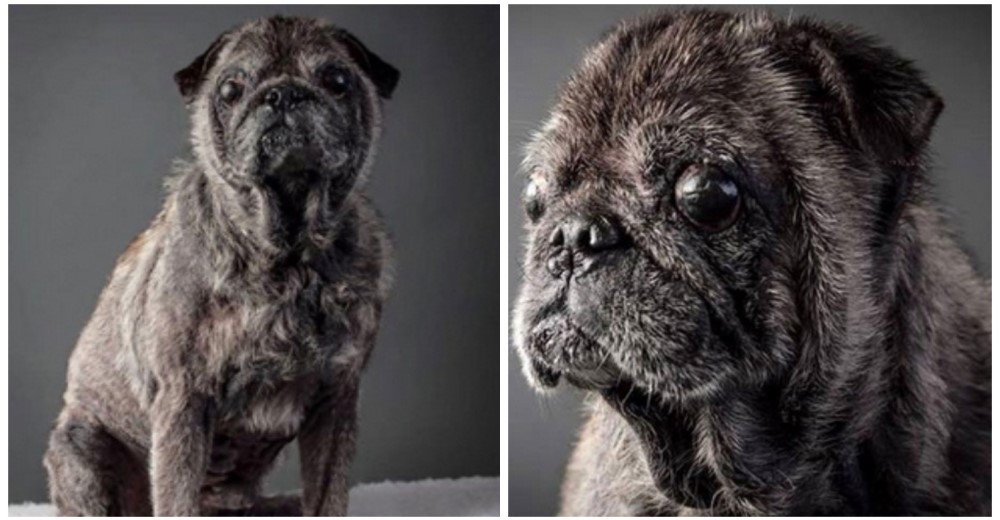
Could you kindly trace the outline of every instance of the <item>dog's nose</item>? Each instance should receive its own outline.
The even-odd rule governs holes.
[[[576,251],[587,255],[591,255],[616,248],[622,243],[623,237],[622,231],[617,223],[606,217],[600,216],[575,216],[566,220],[555,232],[551,239],[554,245],[564,245]]]
[[[294,109],[302,102],[310,98],[310,93],[305,89],[298,86],[285,84],[276,86],[267,91],[264,98],[265,103],[276,110],[285,111]]]
[[[549,244],[554,250],[553,254],[548,263],[547,267],[553,275],[559,277],[567,271],[574,269],[574,263],[578,254],[584,258],[594,257],[606,252],[617,249],[623,246],[625,242],[625,236],[619,224],[613,219],[603,216],[574,215],[565,221],[553,231],[549,239]]]

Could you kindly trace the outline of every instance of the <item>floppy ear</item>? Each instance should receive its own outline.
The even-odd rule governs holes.
[[[215,63],[221,50],[228,41],[231,33],[227,32],[219,36],[202,54],[195,58],[193,62],[184,68],[174,74],[174,79],[186,103],[193,101],[194,97],[209,71]]]
[[[828,28],[808,21],[798,22],[798,40],[807,44],[807,53],[818,73],[821,86],[830,102],[829,107],[840,133],[850,142],[879,161],[883,166],[908,169],[918,165],[932,129],[943,106],[941,99],[924,81],[912,64],[891,50],[877,44],[873,39],[859,35],[851,30],[843,27]]]
[[[344,30],[339,30],[336,37],[345,45],[351,57],[362,69],[375,85],[378,93],[382,98],[389,99],[399,80],[400,74],[398,70],[365,47],[356,37]]]

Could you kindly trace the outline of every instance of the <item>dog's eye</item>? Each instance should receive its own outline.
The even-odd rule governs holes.
[[[677,206],[688,221],[700,229],[710,232],[717,232],[727,228],[735,221],[740,209],[741,202],[739,190],[736,184],[725,171],[713,165],[700,163],[688,166],[679,177],[675,186],[675,198]]]
[[[523,198],[525,211],[530,221],[533,222],[537,221],[541,216],[544,210],[540,197],[539,189],[534,181],[529,181],[525,189]]]
[[[243,93],[243,85],[235,79],[228,79],[220,84],[218,91],[219,99],[226,104],[231,104],[239,100]]]
[[[335,96],[339,97],[347,93],[351,86],[351,75],[349,71],[342,67],[337,65],[326,65],[319,72],[319,78],[325,88]]]

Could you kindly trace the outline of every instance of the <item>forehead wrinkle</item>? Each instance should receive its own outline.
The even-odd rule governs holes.
[[[551,181],[555,184],[565,184],[567,174],[572,174],[582,155],[579,151],[577,126],[570,120],[565,111],[555,109],[539,131],[535,132],[526,147],[526,151],[522,165],[532,178],[545,182]]]
[[[624,23],[606,35],[587,52],[579,69],[565,84],[554,115],[532,142],[525,164],[528,168],[543,168],[548,172],[564,172],[574,164],[588,166],[586,175],[611,172],[634,173],[641,171],[654,148],[666,144],[642,138],[638,129],[653,122],[670,122],[694,132],[725,138],[736,132],[761,132],[757,119],[767,107],[744,105],[746,99],[759,98],[760,90],[772,90],[782,102],[799,90],[793,77],[781,73],[779,58],[761,43],[761,34],[775,25],[766,13],[737,16],[708,12],[690,12]],[[732,89],[734,76],[747,76],[748,90]]]
[[[335,35],[336,27],[326,22],[321,23],[310,20],[293,21],[285,19],[276,20],[268,19],[249,23],[239,34],[239,38],[228,47],[227,54],[228,59],[238,58],[266,76],[300,67],[311,68],[317,66],[330,56],[335,56],[346,64],[354,64],[349,55]],[[261,62],[264,56],[269,57],[268,62]]]
[[[726,14],[697,12],[670,16],[670,21],[659,20],[624,23],[598,44],[584,60],[584,66],[567,84],[564,107],[570,109],[581,125],[587,125],[609,138],[628,125],[630,120],[648,118],[653,105],[686,92],[697,91],[703,95],[712,94],[723,96],[729,92],[733,74],[749,73],[751,64],[758,61],[747,55],[752,49],[761,47],[753,38],[768,25],[761,16],[731,19]],[[743,50],[730,48],[734,38],[725,38],[725,49],[717,37],[721,32],[741,36],[735,40]]]

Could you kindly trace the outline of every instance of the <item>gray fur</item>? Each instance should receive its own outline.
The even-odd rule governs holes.
[[[623,22],[592,47],[565,86],[549,118],[530,144],[524,165],[530,178],[525,200],[529,221],[523,285],[514,313],[514,340],[527,377],[540,391],[564,380],[591,391],[586,422],[565,480],[562,513],[572,515],[687,514],[990,514],[991,292],[949,232],[931,196],[924,164],[925,146],[942,103],[911,64],[877,42],[844,27],[756,14],[677,10]],[[727,170],[740,188],[741,203],[736,223],[716,233],[692,225],[675,205],[674,183],[687,166],[705,163]],[[590,226],[585,243],[571,243],[563,231],[578,218],[619,229],[614,248],[590,249],[603,228]]]
[[[226,33],[176,78],[191,114],[193,159],[179,163],[160,215],[122,254],[70,359],[65,404],[55,426],[45,458],[52,499],[62,515],[346,514],[348,493],[347,474],[354,447],[359,376],[374,345],[381,307],[389,288],[389,243],[364,189],[380,128],[382,99],[390,95],[398,74],[343,30],[316,20],[276,17],[250,22]],[[282,448],[297,438],[301,455],[303,496],[261,497],[261,481]],[[328,62],[350,71],[353,86],[345,95],[326,90],[316,70]],[[217,87],[236,67],[242,70],[245,92],[236,104],[221,103]],[[263,99],[272,87],[292,85],[305,101],[284,108]]]

